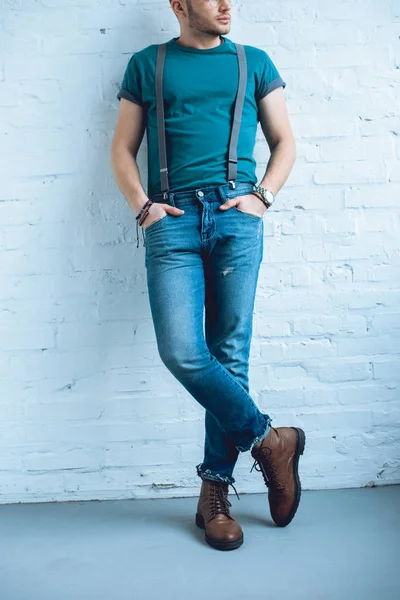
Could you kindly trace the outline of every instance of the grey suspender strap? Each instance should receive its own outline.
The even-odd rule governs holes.
[[[237,173],[237,148],[242,116],[242,112],[246,90],[247,76],[247,66],[245,52],[243,46],[239,44],[235,44],[236,48],[239,65],[239,81],[237,94],[235,104],[234,115],[229,148],[228,169],[228,180],[234,190]]]
[[[169,189],[168,174],[166,148],[164,113],[163,90],[163,74],[166,51],[166,43],[158,45],[155,79],[156,77],[156,103],[157,115],[158,137],[160,171],[161,191],[165,200]]]
[[[235,103],[234,113],[229,146],[228,167],[228,178],[231,188],[235,190],[235,181],[237,174],[237,148],[240,130],[244,100],[246,91],[247,77],[247,65],[245,52],[242,45],[235,43],[238,61],[239,73],[239,80],[237,93]],[[166,147],[164,112],[163,89],[163,72],[167,45],[165,43],[158,46],[155,77],[156,89],[156,103],[158,134],[159,156],[161,191],[165,200],[169,191],[169,186]]]

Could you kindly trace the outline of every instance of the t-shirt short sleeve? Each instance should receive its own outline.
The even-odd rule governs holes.
[[[263,60],[260,61],[260,70],[258,79],[258,83],[256,91],[256,97],[258,101],[276,88],[281,86],[285,89],[286,83],[281,76],[272,60],[266,52],[263,52]]]
[[[118,100],[124,98],[139,105],[143,105],[142,96],[142,91],[139,68],[137,59],[134,54],[130,59],[126,68],[120,90],[117,96]]]

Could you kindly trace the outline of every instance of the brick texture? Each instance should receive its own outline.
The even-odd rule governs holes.
[[[130,55],[151,43],[159,43],[179,34],[176,20],[166,0],[41,0],[7,1],[0,17],[0,130],[2,143],[0,166],[0,378],[0,503],[196,495],[200,487],[194,465],[202,460],[204,411],[167,370],[158,356],[146,288],[143,245],[136,249],[135,217],[117,187],[110,168],[110,148],[119,105],[116,95]],[[300,467],[304,490],[400,483],[400,56],[398,46],[400,14],[396,1],[338,0],[332,4],[314,1],[254,0],[234,7],[231,39],[267,50],[287,83],[285,94],[299,153],[294,168],[265,221],[264,254],[256,300],[250,372],[251,392],[258,405],[272,414],[274,426],[300,425],[305,429],[309,441]],[[248,452],[240,456],[235,473],[238,490],[257,493],[265,490],[259,473],[249,473],[252,460]],[[260,127],[255,150],[259,180],[263,174],[270,154]],[[146,137],[138,155],[143,182],[147,180]]]

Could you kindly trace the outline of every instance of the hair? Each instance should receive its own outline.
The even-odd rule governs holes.
[[[188,5],[189,3],[190,5],[190,0],[186,0]],[[172,0],[169,0],[169,1],[171,5]]]

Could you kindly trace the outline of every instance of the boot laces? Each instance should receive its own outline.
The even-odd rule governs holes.
[[[281,482],[279,478],[279,474],[275,464],[271,456],[272,452],[270,448],[266,447],[261,447],[258,452],[260,458],[256,458],[250,471],[251,473],[254,467],[258,471],[262,473],[263,478],[267,487],[273,486],[276,489],[285,489]],[[262,460],[264,469],[262,468],[261,461]]]
[[[237,497],[240,499],[235,487],[232,483],[225,483],[213,481],[210,490],[210,511],[213,518],[218,514],[224,514],[229,518],[233,520],[233,518],[230,514],[230,508],[232,505],[227,496],[228,487],[224,486],[232,485],[235,491]]]

